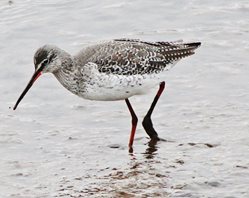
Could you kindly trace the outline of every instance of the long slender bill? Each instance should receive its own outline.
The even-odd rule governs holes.
[[[33,84],[39,77],[42,73],[41,70],[37,69],[39,70],[35,71],[32,77],[24,90],[18,99],[14,107],[13,108],[14,111],[16,109],[18,105],[21,101],[28,91],[32,86]]]

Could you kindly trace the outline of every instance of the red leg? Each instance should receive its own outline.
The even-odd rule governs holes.
[[[127,105],[131,115],[132,119],[132,127],[130,136],[129,145],[129,151],[131,152],[133,151],[132,147],[134,139],[136,128],[138,120],[138,119],[128,99],[125,99],[125,101]]]
[[[165,83],[164,81],[160,83],[160,86],[158,91],[145,117],[144,118],[142,123],[145,130],[150,137],[151,139],[155,140],[159,140],[158,135],[154,128],[153,129],[153,124],[151,120],[151,116],[155,106],[156,106],[157,102],[165,87]]]

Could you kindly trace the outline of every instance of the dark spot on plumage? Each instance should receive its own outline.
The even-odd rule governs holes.
[[[115,69],[112,67],[110,69],[112,74],[113,72],[114,74]]]
[[[126,74],[123,75],[130,75],[134,74],[130,71],[127,71]]]
[[[138,63],[133,64],[140,70],[143,70],[144,67],[142,67],[144,66]]]
[[[114,66],[112,65],[117,65],[117,62],[116,61],[112,61],[111,60],[110,65]]]
[[[126,93],[129,93],[129,91],[126,91]]]
[[[106,72],[106,68],[102,68],[102,72]]]

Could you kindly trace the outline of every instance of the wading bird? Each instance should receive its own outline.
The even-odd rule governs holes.
[[[151,119],[151,115],[158,100],[165,87],[165,83],[163,77],[163,73],[171,68],[181,59],[194,54],[194,52],[201,44],[200,42],[184,43],[182,41],[170,42],[145,42],[140,40],[130,39],[117,39],[90,46],[80,51],[77,55],[73,56],[58,47],[51,45],[45,45],[37,50],[34,56],[35,71],[31,79],[17,101],[13,109],[15,110],[22,99],[33,84],[42,73],[53,73],[60,83],[71,92],[85,99],[103,101],[108,101],[125,100],[132,118],[132,123],[129,146],[131,152],[138,119],[129,101],[130,96],[145,94],[151,89],[159,85],[159,89],[142,123],[145,130],[152,140],[159,140],[158,135],[153,126]]]

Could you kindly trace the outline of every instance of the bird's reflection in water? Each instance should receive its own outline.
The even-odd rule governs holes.
[[[124,175],[123,179],[127,181],[122,183],[127,185],[122,187],[122,191],[132,196],[129,197],[136,197],[139,195],[145,195],[151,197],[158,197],[159,194],[161,198],[162,197],[166,197],[165,193],[163,190],[159,192],[155,189],[166,189],[166,183],[167,179],[165,179],[167,176],[162,168],[161,164],[162,162],[160,156],[158,156],[159,145],[160,145],[158,140],[151,140],[146,143],[146,147],[145,151],[136,153],[130,153],[130,160],[127,167],[126,171],[124,171]],[[149,190],[150,194],[144,194]],[[116,197],[120,197],[118,194]]]
[[[156,154],[157,154],[158,146],[157,144],[159,140],[157,139],[152,139],[148,142],[148,146],[146,150],[145,151],[144,155],[146,159],[153,159]]]
[[[162,141],[166,141],[167,140],[159,139],[161,140],[155,139],[150,139],[150,140],[147,144],[148,146],[145,151],[145,152],[142,153],[145,158],[148,159],[152,159],[156,156],[158,148],[158,142]],[[131,160],[136,160],[136,156],[133,152],[129,152],[130,157],[131,155]]]

